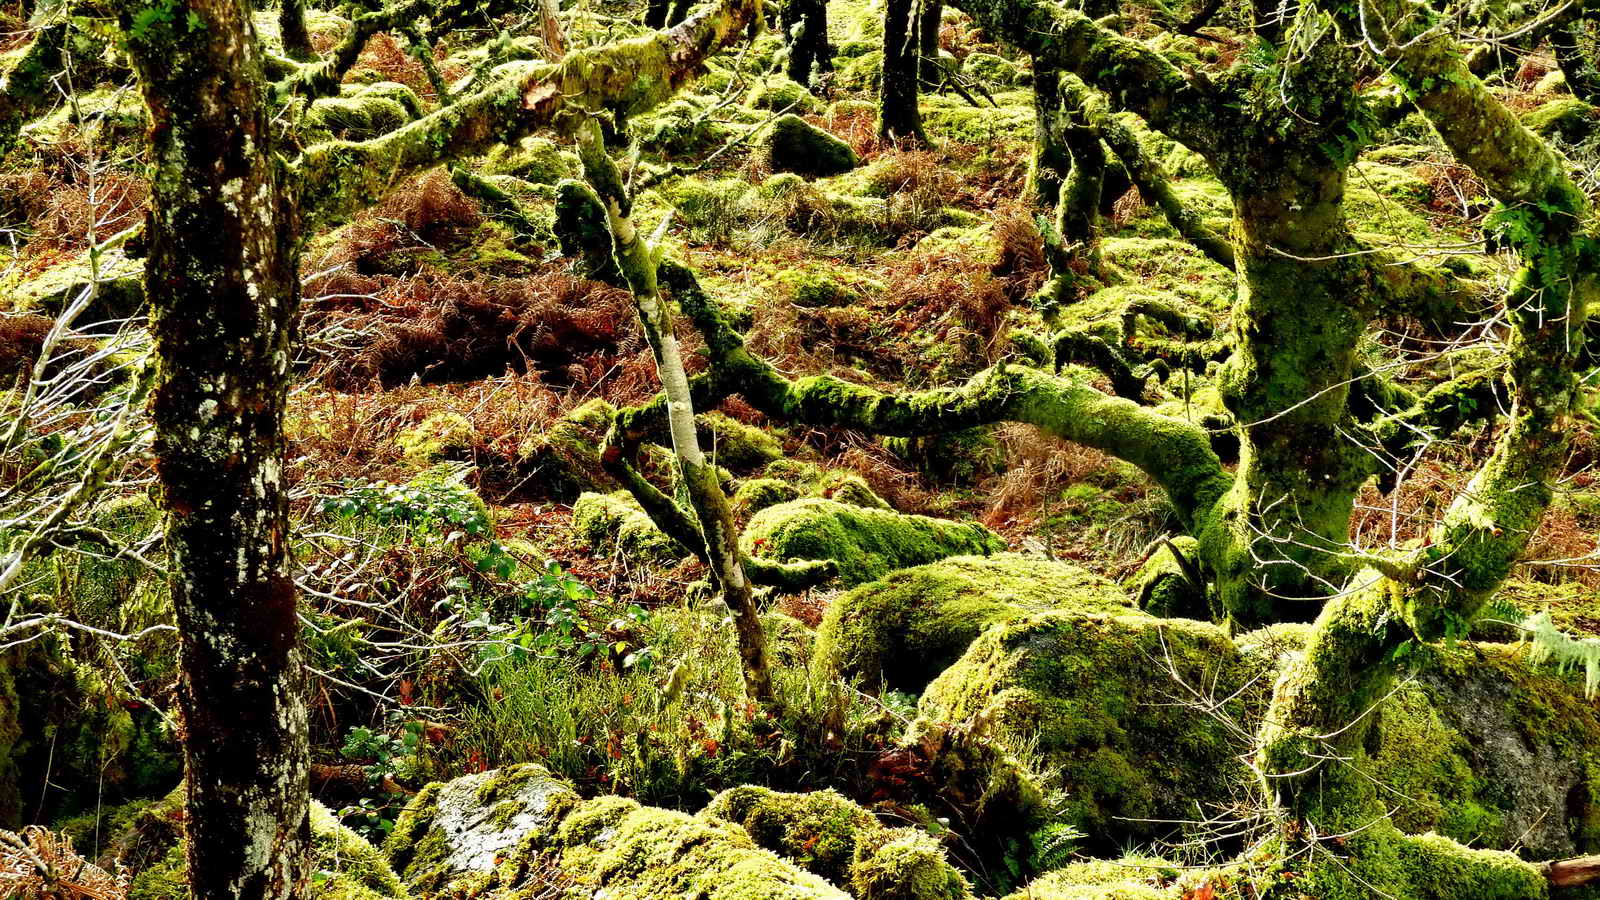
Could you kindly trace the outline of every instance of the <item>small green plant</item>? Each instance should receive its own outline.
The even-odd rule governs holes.
[[[446,482],[427,482],[398,485],[383,481],[350,483],[342,496],[324,498],[319,510],[326,514],[367,517],[384,524],[399,524],[426,532],[444,534],[457,529],[473,537],[487,536],[492,526],[480,505],[469,490],[459,485]]]

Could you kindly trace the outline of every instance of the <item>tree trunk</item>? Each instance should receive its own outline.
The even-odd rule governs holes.
[[[288,513],[282,475],[285,451],[284,418],[292,335],[299,296],[294,198],[275,156],[259,46],[246,5],[238,0],[190,0],[169,19],[132,29],[143,5],[127,4],[119,12],[152,121],[152,192],[145,285],[160,370],[154,393],[155,450],[168,526],[173,601],[180,634],[180,707],[183,712],[190,890],[195,898],[290,898],[306,883],[309,836],[307,714],[294,586],[289,567]]]
[[[917,44],[913,24],[914,0],[886,0],[884,19],[884,37],[880,100],[879,135],[887,140],[911,139],[921,141],[925,139],[918,102]]]
[[[1053,67],[1036,63],[1033,89],[1035,116],[1034,134],[1035,140],[1024,192],[1033,204],[1042,209],[1054,209],[1059,199],[1061,185],[1071,168],[1071,157],[1062,140],[1062,130],[1059,126],[1059,113],[1061,101],[1059,86],[1060,73]]]
[[[585,176],[606,208],[618,264],[627,280],[667,398],[667,419],[682,486],[698,521],[714,577],[732,614],[747,687],[751,698],[769,704],[775,699],[765,638],[753,594],[753,588],[740,562],[734,517],[713,465],[707,461],[699,445],[692,393],[666,302],[660,295],[655,254],[631,219],[631,204],[620,173],[605,150],[598,124],[590,119],[579,133],[579,148]]]
[[[832,48],[827,36],[827,13],[826,0],[791,0],[785,5],[782,16],[782,26],[790,45],[787,73],[790,78],[800,84],[810,86],[814,75],[819,76],[832,70]]]
[[[301,61],[308,61],[314,59],[316,55],[312,46],[305,18],[305,0],[281,0],[279,23],[280,33],[284,51],[289,57]]]
[[[916,41],[917,51],[920,61],[920,74],[922,81],[936,88],[941,78],[939,54],[939,34],[942,23],[944,5],[942,0],[920,0],[916,23]]]

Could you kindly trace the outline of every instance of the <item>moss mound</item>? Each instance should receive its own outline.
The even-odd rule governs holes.
[[[965,878],[949,864],[939,843],[926,833],[914,828],[889,829],[868,811],[832,790],[796,794],[779,792],[760,787],[744,786],[721,792],[699,816],[736,822],[760,845],[793,860],[835,884],[845,885],[858,900],[946,900],[971,896]]]
[[[500,896],[518,889],[564,884],[574,896],[604,895],[609,900],[642,900],[689,896],[711,900],[843,900],[847,895],[756,844],[740,826],[727,821],[642,806],[631,800],[610,795],[583,802],[569,786],[538,766],[523,765],[428,786],[408,806],[384,846],[411,888],[421,894],[466,898]]]
[[[766,159],[773,172],[788,172],[807,177],[822,177],[841,174],[855,168],[858,163],[855,153],[847,143],[793,114],[785,114],[772,123],[765,142]]]
[[[571,502],[584,492],[612,488],[616,484],[602,469],[598,449],[615,415],[615,407],[604,399],[594,398],[568,412],[543,432],[529,437],[520,448],[517,470],[521,476],[555,499]]]
[[[818,676],[839,676],[902,691],[918,692],[961,656],[986,627],[1043,610],[1060,608],[1109,613],[1125,610],[1126,598],[1113,584],[1077,566],[1007,554],[956,557],[894,573],[880,581],[863,585],[831,603],[820,629],[816,663]]]
[[[1128,859],[1115,861],[1097,861],[1074,864],[1045,874],[1015,893],[1008,895],[1004,900],[1167,900],[1183,896],[1187,893],[1165,887],[1173,882],[1178,870],[1154,860]]]
[[[857,506],[827,499],[803,499],[769,507],[753,517],[740,542],[747,554],[781,561],[831,559],[837,564],[842,581],[851,585],[867,582],[900,568],[933,562],[950,556],[995,553],[1006,549],[1002,538],[977,523],[962,523]]]
[[[919,704],[917,725],[979,729],[1002,745],[1031,752],[1046,771],[1057,777],[1067,797],[1062,819],[1096,840],[1159,835],[1171,827],[1150,820],[1193,820],[1197,802],[1202,809],[1232,800],[1249,776],[1237,757],[1248,750],[1248,735],[1237,736],[1191,700],[1197,697],[1231,698],[1217,710],[1239,722],[1250,719],[1247,704],[1238,697],[1248,680],[1247,667],[1228,635],[1209,623],[1158,619],[1146,615],[1057,610],[991,627],[975,640],[964,656],[930,683]]]
[[[450,410],[431,414],[418,424],[401,432],[396,439],[406,463],[423,468],[443,460],[465,458],[477,437],[476,432],[469,420],[459,413]]]
[[[747,480],[740,484],[731,499],[736,516],[746,517],[772,506],[798,499],[800,492],[795,485],[787,481],[775,478],[762,477]]]
[[[629,560],[671,563],[687,556],[689,551],[658,529],[648,515],[626,490],[609,494],[583,493],[573,507],[572,526],[575,534],[597,551],[618,553]]]

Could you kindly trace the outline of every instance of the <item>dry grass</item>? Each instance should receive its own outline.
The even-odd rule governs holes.
[[[1099,451],[1046,435],[1032,426],[1011,423],[999,426],[996,433],[1009,465],[1007,471],[983,486],[982,493],[991,499],[980,518],[986,525],[1004,533],[1030,533],[1045,514],[1045,501],[1058,495],[1063,488],[1086,479],[1110,465],[1111,458]]]

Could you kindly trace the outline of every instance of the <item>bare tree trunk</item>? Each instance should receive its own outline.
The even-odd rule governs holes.
[[[293,59],[304,61],[314,59],[316,55],[312,46],[305,18],[305,0],[281,0],[279,23],[280,33],[285,53]]]
[[[918,76],[916,35],[913,26],[914,0],[887,0],[885,8],[882,74],[880,86],[880,109],[879,132],[882,137],[892,140],[909,138],[920,141],[925,139],[918,102]]]
[[[826,0],[789,0],[783,10],[781,22],[790,47],[787,68],[788,76],[798,83],[809,86],[813,76],[832,71],[832,48],[828,40]]]
[[[917,53],[920,60],[920,74],[923,81],[937,87],[941,77],[939,69],[939,34],[942,23],[944,5],[942,0],[919,0],[916,29],[916,39]]]
[[[579,147],[585,175],[606,209],[619,267],[627,278],[667,399],[667,419],[682,483],[700,526],[710,565],[724,599],[732,612],[748,691],[754,699],[768,704],[774,700],[766,643],[749,580],[740,561],[733,513],[715,471],[699,447],[692,393],[665,300],[660,296],[654,250],[637,230],[631,218],[631,203],[619,171],[605,150],[598,124],[590,119],[579,133]]]
[[[299,295],[294,200],[274,151],[259,44],[246,5],[238,0],[192,0],[169,20],[131,28],[144,5],[126,2],[119,10],[152,122],[152,192],[145,287],[161,367],[154,393],[155,448],[166,510],[173,596],[181,646],[179,699],[184,721],[190,891],[195,898],[288,898],[300,895],[307,877],[309,767],[306,706],[294,584],[289,570],[287,501],[281,477],[285,452],[284,419],[291,341]]]

